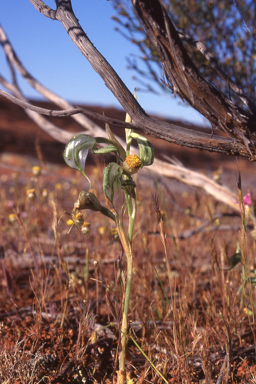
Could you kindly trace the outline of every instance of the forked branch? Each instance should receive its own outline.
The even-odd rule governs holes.
[[[72,133],[63,130],[59,128],[41,114],[37,113],[38,107],[31,105],[22,93],[15,79],[14,69],[16,69],[22,76],[33,88],[50,101],[65,110],[63,113],[67,115],[67,110],[77,112],[77,114],[71,114],[71,117],[79,123],[83,132],[91,136],[97,137],[106,137],[106,133],[103,129],[88,118],[72,105],[62,98],[54,93],[44,86],[36,79],[28,71],[21,62],[17,54],[14,50],[2,27],[0,25],[0,42],[6,55],[13,77],[13,83],[9,82],[0,75],[0,84],[16,97],[7,94],[2,91],[2,94],[15,103],[23,107],[31,119],[42,129],[57,140],[61,142],[66,143],[73,137]],[[239,210],[238,206],[235,202],[236,196],[229,190],[223,186],[221,186],[206,176],[188,169],[180,165],[172,162],[168,162],[155,159],[154,163],[147,171],[156,173],[160,176],[170,177],[178,180],[181,182],[204,190],[216,199],[225,203],[235,210]],[[38,110],[50,115],[52,114],[52,110]],[[123,127],[123,121],[117,121],[119,126]],[[123,146],[126,146],[120,137],[118,139]],[[91,116],[95,117],[99,116],[104,119],[102,115],[93,115],[93,111]],[[133,153],[137,153],[137,149],[133,147]],[[58,110],[56,114],[62,114],[62,111]],[[90,113],[85,109],[81,110]],[[128,127],[127,122],[124,127]]]
[[[94,69],[102,78],[105,83],[132,119],[134,128],[139,128],[151,135],[164,140],[188,147],[229,154],[245,156],[255,160],[256,156],[254,127],[255,115],[238,107],[222,93],[204,79],[190,59],[183,45],[179,36],[165,10],[160,0],[131,0],[142,20],[150,38],[160,54],[167,80],[175,92],[185,99],[196,109],[201,113],[215,126],[227,133],[231,139],[214,136],[176,126],[151,117],[145,112],[107,61],[93,45],[83,30],[74,14],[70,0],[56,0],[57,9],[55,11],[46,6],[42,0],[30,0],[33,5],[46,16],[61,22],[72,40],[88,60]]]
[[[207,118],[210,123],[238,141],[243,143],[246,150],[255,158],[255,144],[256,146],[255,125],[256,109],[252,102],[240,92],[239,96],[247,104],[248,110],[242,109],[238,106],[227,96],[204,78],[191,59],[186,50],[178,33],[160,0],[132,0],[132,3],[136,10],[150,39],[160,56],[162,63],[167,85],[177,94],[194,108]],[[217,64],[215,58],[214,67],[225,81],[229,78],[220,68]],[[238,92],[238,88],[232,83],[232,87]],[[209,60],[213,62],[212,58],[207,54]]]

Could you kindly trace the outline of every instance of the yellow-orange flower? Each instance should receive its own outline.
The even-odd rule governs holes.
[[[27,192],[27,196],[30,201],[34,201],[36,197],[35,189],[28,189]]]
[[[106,228],[102,226],[103,227],[99,227],[98,229],[98,233],[103,236],[105,233]]]
[[[83,215],[80,212],[78,213],[72,218],[75,225],[81,227],[82,227],[82,226],[84,223]]]
[[[81,228],[81,232],[85,235],[91,234],[90,233],[90,225],[91,227],[90,223],[86,222],[84,222]]]
[[[9,214],[8,218],[10,223],[14,223],[16,219],[16,215],[14,214]]]
[[[34,176],[39,177],[41,174],[41,167],[39,166],[36,166],[32,167],[32,172]]]
[[[142,163],[140,158],[137,155],[133,154],[128,156],[127,156],[123,164],[123,167],[124,169],[127,173],[132,174],[137,173],[140,168]]]

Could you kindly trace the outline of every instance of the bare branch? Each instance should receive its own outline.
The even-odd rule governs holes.
[[[74,135],[72,133],[68,132],[65,131],[57,127],[48,120],[44,118],[41,114],[31,110],[27,109],[25,109],[25,111],[28,115],[39,127],[45,131],[54,138],[54,139],[63,143],[67,143]],[[20,103],[28,104],[26,99],[22,93],[17,86],[17,84],[11,84],[0,75],[0,83],[7,89],[11,92],[16,95],[15,99],[20,101]],[[8,94],[7,95],[13,97],[11,98],[15,97]],[[0,90],[0,95],[3,91]]]
[[[98,113],[85,109],[87,108],[77,107],[66,110],[55,110],[47,109],[35,106],[18,98],[11,95],[4,91],[0,90],[0,95],[4,96],[15,104],[20,106],[23,108],[31,110],[43,115],[55,117],[65,117],[74,115],[79,113],[83,113],[88,115],[99,120],[118,126],[125,128],[125,127],[129,128],[134,128],[133,124],[126,123],[123,121],[109,118]]]
[[[219,185],[207,177],[187,169],[180,164],[169,163],[155,159],[154,163],[148,170],[151,172],[156,172],[160,175],[177,179],[181,182],[197,188],[201,188],[218,200],[225,203],[235,210],[239,209],[237,204],[235,204],[235,195],[225,187]],[[19,89],[16,81],[16,77],[13,66],[15,66],[21,74],[32,86],[49,100],[58,105],[67,109],[76,110],[73,106],[59,96],[50,91],[38,82],[23,66],[13,49],[2,28],[0,28],[0,41],[6,54],[12,74],[13,85],[0,76],[0,82],[5,88],[11,92],[25,104],[31,106]],[[34,122],[42,129],[57,140],[67,144],[73,134],[60,129],[36,112],[26,109],[24,110]],[[86,130],[87,133],[93,136],[107,136],[104,130],[80,113],[77,115],[72,115]],[[125,147],[125,143],[119,138],[120,143]],[[133,153],[138,153],[137,149],[133,148]],[[127,127],[127,123],[124,125]]]
[[[8,62],[14,66],[25,80],[37,91],[43,96],[50,101],[58,106],[63,109],[74,109],[74,107],[64,99],[44,86],[28,72],[19,59],[3,29],[0,24],[0,42],[5,53],[7,58]],[[104,135],[104,132],[100,127],[91,120],[84,115],[80,114],[72,115],[72,118],[78,122],[83,127],[92,134],[96,136],[101,136],[102,131]]]
[[[203,149],[210,144],[209,150],[214,150],[217,152],[234,154],[235,151],[240,154],[248,157],[248,152],[243,152],[238,144],[230,139],[224,137],[216,136],[216,138],[208,134],[198,131],[196,139],[194,136],[195,131],[194,131],[168,123],[154,118],[149,118],[155,121],[159,121],[162,126],[169,126],[175,131],[172,135],[173,138],[176,132],[177,138],[176,142],[183,143],[182,135],[186,134],[190,136],[190,142],[186,146]],[[106,117],[95,112],[90,111],[84,108],[79,107],[69,110],[50,110],[34,106],[1,90],[0,89],[0,94],[21,107],[30,109],[30,110],[44,115],[56,117],[65,117],[80,113],[83,113],[90,116],[113,125],[120,128],[127,128],[140,129],[142,128],[134,123],[127,123],[123,121]],[[148,133],[158,138],[162,138],[160,134],[153,134],[144,128],[144,132]],[[199,137],[205,144],[200,145]],[[174,142],[175,140],[164,139],[167,141]]]
[[[73,12],[70,0],[56,0],[57,8],[56,19],[60,21],[73,41],[84,55],[89,61],[96,72],[100,74],[105,83],[131,117],[133,122],[134,127],[142,129],[144,132],[156,137],[185,146],[230,154],[237,154],[253,158],[255,158],[248,146],[245,136],[238,131],[236,141],[229,141],[221,139],[216,139],[197,131],[196,132],[169,124],[148,116],[134,98],[125,85],[102,55],[98,52],[82,29]],[[245,148],[242,142],[246,144]],[[226,119],[228,120],[227,114]],[[226,129],[227,132],[231,133]]]
[[[136,10],[150,39],[160,56],[163,64],[163,69],[167,80],[174,91],[207,118],[212,125],[217,127],[225,132],[230,136],[236,138],[239,142],[243,142],[245,150],[250,153],[253,158],[256,154],[255,149],[256,144],[255,137],[255,116],[247,111],[242,109],[237,106],[222,92],[203,78],[200,72],[192,61],[183,45],[178,33],[175,28],[160,0],[132,0],[132,3]]]
[[[54,10],[48,6],[41,0],[29,0],[34,6],[37,10],[45,16],[54,20],[56,19],[56,10]]]
[[[172,177],[181,182],[194,187],[203,189],[207,193],[214,197],[218,200],[223,202],[231,207],[234,211],[239,211],[239,206],[236,202],[236,195],[227,188],[216,183],[215,181],[204,175],[186,168],[180,165],[168,163],[155,158],[154,164],[149,168],[143,169],[147,172],[150,172],[150,168],[151,169],[158,172],[161,176]]]
[[[226,188],[218,184],[206,176],[188,169],[180,165],[168,163],[155,158],[154,164],[149,168],[143,170],[151,172],[157,172],[159,175],[174,178],[185,184],[198,188],[204,189],[210,195],[228,205],[233,209],[237,211],[240,207],[235,203],[236,195]],[[61,130],[38,113],[27,109],[25,109],[26,112],[40,127],[57,140],[61,142],[66,143],[75,135]],[[32,105],[24,101],[26,100],[22,94],[12,85],[4,81],[0,75],[0,82],[8,89],[22,99],[19,101],[19,105]],[[8,98],[16,101],[18,99],[8,94]],[[106,136],[103,130],[102,131],[102,136]],[[32,106],[36,111],[38,107]],[[0,94],[6,93],[0,90]]]
[[[179,68],[186,68],[186,73],[178,70],[179,75],[184,79],[183,85],[178,81],[177,85],[179,89],[183,88],[185,98],[191,103],[191,91],[192,93],[198,110],[206,116],[213,125],[218,126],[235,139],[229,142],[213,138],[198,131],[194,132],[159,120],[148,116],[138,103],[114,70],[106,60],[97,50],[84,32],[73,12],[70,0],[56,0],[57,8],[56,19],[61,22],[72,40],[88,60],[96,72],[101,76],[105,83],[132,119],[134,127],[142,129],[146,133],[164,140],[192,148],[204,149],[224,153],[235,154],[249,157],[255,159],[256,155],[254,143],[245,136],[244,130],[249,137],[250,131],[247,129],[241,130],[241,125],[246,123],[248,119],[245,113],[241,115],[235,106],[213,87],[208,84],[206,86],[202,80],[201,84],[201,88],[198,89],[198,81],[191,84],[191,79],[188,75],[186,66],[182,65],[182,60],[178,51],[176,58]],[[172,38],[171,25],[165,14],[165,23],[162,15],[163,25],[158,26],[164,29],[168,22],[169,30],[167,40],[166,44],[170,45],[170,38]],[[169,53],[166,48],[163,56],[164,66]],[[191,65],[192,73],[197,73],[197,78],[201,78]],[[163,41],[161,47],[163,53],[164,51]],[[159,2],[158,7],[164,12]],[[175,41],[174,47],[177,48],[177,42]],[[134,2],[137,8],[137,1]],[[150,36],[152,39],[152,30]],[[157,40],[156,44],[160,45]]]

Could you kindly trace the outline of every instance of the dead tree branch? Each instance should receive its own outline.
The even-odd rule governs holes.
[[[13,100],[23,107],[31,106],[19,88],[15,78],[14,68],[16,69],[31,86],[50,101],[62,108],[78,111],[71,104],[45,87],[36,80],[31,73],[29,73],[19,59],[17,54],[14,50],[4,31],[0,25],[0,40],[8,61],[12,75],[13,83],[9,82],[0,75],[0,83],[10,92],[16,97],[14,99],[10,94],[5,95],[11,100]],[[150,173],[154,172],[161,176],[177,179],[181,182],[197,188],[201,188],[216,199],[225,203],[235,210],[240,209],[235,202],[236,196],[228,189],[215,183],[213,180],[199,173],[190,170],[184,167],[180,164],[176,164],[172,162],[167,162],[156,159],[154,164],[148,169]],[[33,121],[42,129],[57,140],[64,143],[68,142],[73,134],[64,131],[38,113],[27,108],[23,109]],[[106,137],[106,133],[103,129],[93,122],[83,114],[80,113],[70,116],[80,124],[83,132],[95,137],[98,136]],[[123,146],[125,145],[121,138],[118,138]],[[133,147],[133,152],[137,154],[137,149]],[[122,120],[119,124],[123,124]]]
[[[6,55],[12,75],[12,84],[5,79],[0,74],[0,83],[10,92],[14,95],[6,94],[7,98],[21,106],[23,106],[25,111],[32,120],[42,129],[57,140],[66,144],[70,139],[74,135],[61,129],[37,112],[37,107],[31,105],[20,90],[16,81],[15,68],[31,86],[50,101],[62,108],[65,108],[65,113],[69,110],[79,112],[71,104],[42,85],[28,72],[19,59],[17,54],[14,50],[2,27],[0,25],[0,41]],[[181,182],[197,188],[201,188],[216,199],[223,202],[228,205],[234,210],[238,210],[238,205],[234,203],[236,196],[228,189],[215,183],[212,179],[183,167],[182,165],[171,162],[167,162],[156,159],[154,163],[149,169],[149,173],[156,172],[158,175],[176,179]],[[95,137],[98,136],[106,136],[105,131],[83,114],[79,113],[71,115],[81,126],[85,133]],[[125,144],[120,137],[119,140],[124,147]],[[137,149],[133,148],[133,152],[136,153]],[[0,92],[3,96],[5,94],[2,90]],[[35,110],[25,108],[28,106]],[[123,125],[123,121],[120,121],[120,125]],[[51,109],[48,114],[51,115]],[[99,115],[101,119],[103,115]],[[128,127],[126,122],[125,127]]]
[[[222,92],[204,78],[191,59],[183,45],[180,37],[160,0],[132,0],[132,3],[136,10],[150,39],[160,56],[167,84],[172,90],[176,94],[189,103],[194,108],[204,115],[213,126],[217,127],[230,136],[235,138],[238,142],[243,143],[244,150],[255,157],[255,147],[256,143],[255,130],[255,107],[251,101],[247,98],[242,101],[246,101],[251,111],[242,109],[237,106]],[[215,61],[215,68],[223,78],[228,79],[228,76],[221,72]],[[211,59],[213,64],[212,58],[208,54],[208,59]],[[244,96],[240,93],[240,97]]]
[[[164,8],[159,0],[133,0],[133,4],[142,20],[149,36],[159,52],[163,61],[163,66],[167,79],[175,92],[185,99],[214,125],[228,134],[232,138],[224,140],[218,136],[213,137],[203,133],[186,129],[161,121],[146,114],[111,66],[93,45],[83,30],[72,10],[71,0],[56,0],[57,9],[55,11],[44,5],[42,0],[30,0],[35,7],[46,16],[61,22],[70,37],[90,63],[94,69],[102,78],[105,83],[132,119],[134,128],[140,128],[146,133],[158,138],[183,146],[248,157],[254,160],[256,155],[253,119],[248,111],[241,110],[223,94],[203,79],[200,73],[190,59],[183,45]]]

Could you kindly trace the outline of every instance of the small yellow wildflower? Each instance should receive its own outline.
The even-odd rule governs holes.
[[[36,196],[35,189],[28,189],[26,193],[27,193],[27,196],[30,201],[34,201],[36,198]]]
[[[82,227],[82,226],[84,223],[83,215],[79,212],[74,216],[72,214],[72,219],[67,220],[66,224],[70,226],[74,226],[74,225],[78,227]]]
[[[243,310],[246,315],[251,316],[253,315],[252,311],[250,309],[246,308],[243,309]]]
[[[130,174],[134,174],[137,173],[140,168],[142,163],[140,159],[137,155],[134,154],[132,155],[127,156],[123,164],[123,167],[126,172]]]
[[[55,189],[58,190],[62,190],[62,184],[60,183],[56,183],[55,185]]]
[[[185,214],[189,215],[190,214],[191,214],[192,209],[190,208],[192,207],[187,207],[185,210]]]
[[[16,219],[16,215],[14,214],[9,214],[8,218],[10,223],[14,223]]]
[[[103,227],[99,227],[98,230],[98,232],[102,237],[105,233],[106,228],[102,226]]]
[[[81,232],[85,235],[91,234],[90,233],[90,226],[92,225],[88,224],[90,223],[84,222],[81,228]]]
[[[35,177],[39,177],[41,174],[41,167],[39,166],[36,166],[32,167],[32,172]]]
[[[128,372],[127,377],[127,384],[135,384],[135,381],[131,376],[130,372]]]
[[[114,240],[118,240],[119,236],[118,237],[118,232],[116,228],[114,228],[111,230],[112,234]]]
[[[48,191],[45,187],[42,191],[42,196],[43,198],[47,198],[48,196]]]
[[[73,217],[73,221],[76,226],[82,227],[84,223],[83,215],[80,212],[78,213]]]
[[[126,159],[126,161],[129,167],[134,169],[139,167],[141,166],[141,162],[140,158],[136,155],[129,155]]]
[[[127,380],[127,384],[135,384],[135,382],[133,378]]]
[[[212,174],[214,181],[218,183],[220,181],[221,177],[223,171],[222,168],[219,168],[219,169],[213,172]]]

